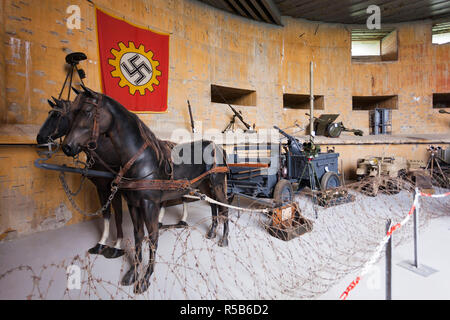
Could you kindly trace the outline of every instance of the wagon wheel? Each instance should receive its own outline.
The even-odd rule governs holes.
[[[288,180],[284,179],[282,179],[275,186],[273,195],[274,201],[276,205],[281,205],[292,202],[293,198],[293,190],[292,185]]]

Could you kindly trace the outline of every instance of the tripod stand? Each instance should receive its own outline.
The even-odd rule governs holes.
[[[58,100],[62,98],[61,97],[69,79],[67,100],[70,100],[70,97],[71,89],[73,81],[73,77],[75,70],[78,75],[82,84],[84,85],[83,79],[87,77],[83,69],[78,69],[77,64],[78,66],[79,62],[87,59],[87,57],[84,53],[80,52],[73,52],[75,53],[68,54],[65,59],[67,64],[71,65],[70,66],[68,71],[63,85],[59,94]]]
[[[444,173],[440,165],[438,160],[440,160],[439,156],[437,155],[438,151],[442,148],[438,147],[430,146],[426,150],[430,153],[430,157],[426,166],[425,171],[430,170],[430,177],[433,178],[433,174],[435,170],[434,167],[435,164],[441,176],[441,178],[445,185],[448,185],[450,181],[449,180],[448,178]]]
[[[222,132],[223,133],[224,133],[229,130],[231,129],[233,132],[235,129],[236,116],[235,113],[232,117],[232,118],[229,123],[226,127]]]

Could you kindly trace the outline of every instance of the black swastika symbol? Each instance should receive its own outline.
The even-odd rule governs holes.
[[[152,73],[152,69],[149,67],[145,61],[142,62],[138,65],[136,65],[136,61],[138,60],[140,56],[139,54],[135,54],[135,55],[127,60],[128,62],[133,68],[130,70],[127,65],[123,62],[121,64],[122,67],[129,76],[132,77],[137,74],[140,76],[135,80],[133,81],[135,85],[139,85],[146,77],[145,73],[142,71],[145,70],[150,74]]]

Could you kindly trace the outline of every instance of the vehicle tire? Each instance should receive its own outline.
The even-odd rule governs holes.
[[[277,206],[292,202],[293,200],[293,190],[292,185],[288,180],[284,179],[281,179],[276,185],[274,189],[273,197],[274,201]]]
[[[322,176],[320,186],[322,191],[330,189],[339,187],[341,186],[341,182],[339,177],[337,173],[330,171],[328,172],[327,172]]]

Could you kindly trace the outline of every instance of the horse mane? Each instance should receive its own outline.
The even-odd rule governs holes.
[[[122,111],[132,118],[136,123],[137,127],[141,126],[144,132],[140,134],[146,134],[142,138],[148,141],[149,148],[150,148],[154,151],[158,164],[159,168],[164,169],[166,174],[171,175],[173,171],[172,157],[171,152],[174,145],[176,145],[175,143],[168,141],[160,140],[137,115],[131,112],[118,102],[107,95],[102,95],[105,97]]]
[[[116,111],[119,111],[124,113],[131,118],[136,122],[136,127],[141,127],[144,132],[140,130],[142,138],[148,142],[148,146],[154,151],[158,164],[159,168],[164,170],[167,175],[171,176],[173,172],[172,156],[171,153],[172,149],[176,144],[170,141],[160,140],[137,115],[133,113],[128,110],[121,104],[117,101],[110,97],[104,94],[96,92],[86,88],[85,90],[78,95],[73,104],[72,108],[76,110],[83,104],[80,104],[81,94],[85,97],[90,98],[94,97],[97,98],[101,95],[109,101],[111,105],[118,108]],[[143,134],[146,136],[142,136]]]
[[[132,114],[135,118],[135,119],[141,123],[146,135],[147,140],[149,143],[149,147],[152,148],[155,153],[158,163],[159,167],[164,168],[167,172],[167,166],[172,169],[172,160],[171,153],[172,149],[176,144],[170,141],[165,141],[158,138],[145,124],[141,119],[134,114]],[[172,171],[170,168],[170,174]]]

